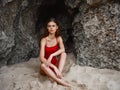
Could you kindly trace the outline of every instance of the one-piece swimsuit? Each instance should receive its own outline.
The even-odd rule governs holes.
[[[56,42],[57,42],[55,46],[50,47],[46,45],[45,46],[45,58],[48,59],[50,55],[58,50],[58,42],[56,37]],[[52,64],[57,65],[58,63],[57,57],[55,56],[54,56],[51,61]]]

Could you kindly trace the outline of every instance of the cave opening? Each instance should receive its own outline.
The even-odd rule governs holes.
[[[40,38],[42,33],[43,33],[42,28],[44,24],[46,21],[47,20],[51,17],[57,18],[55,19],[59,22],[61,29],[61,35],[62,35],[66,50],[66,52],[72,52],[73,48],[73,41],[72,30],[73,32],[72,25],[72,15],[69,13],[67,8],[64,2],[64,0],[44,0],[42,3],[42,5],[38,7],[37,14],[36,29],[37,37],[38,35],[38,41],[39,39]]]

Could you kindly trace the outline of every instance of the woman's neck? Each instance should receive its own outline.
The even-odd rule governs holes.
[[[55,35],[51,34],[50,35],[49,33],[48,38],[53,39],[55,38]]]

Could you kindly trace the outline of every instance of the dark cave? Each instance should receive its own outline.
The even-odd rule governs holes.
[[[47,20],[51,17],[57,18],[55,19],[59,22],[61,30],[61,34],[63,38],[64,44],[65,42],[66,51],[68,52],[72,52],[73,48],[73,44],[72,29],[73,31],[72,26],[72,14],[69,13],[67,7],[65,5],[64,0],[44,0],[44,1],[41,6],[37,9],[37,15],[36,28],[36,32],[38,37],[38,41],[40,39],[41,35],[43,32],[42,33],[42,28]]]

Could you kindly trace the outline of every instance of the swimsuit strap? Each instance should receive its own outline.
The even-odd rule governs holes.
[[[56,42],[58,45],[58,39],[56,37]]]

